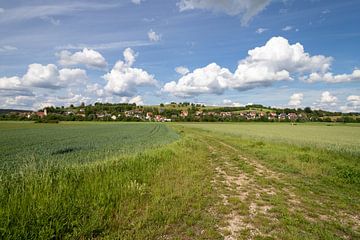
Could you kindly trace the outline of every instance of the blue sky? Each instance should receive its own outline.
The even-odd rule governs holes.
[[[360,28],[360,3],[356,0],[341,1],[329,0],[261,0],[257,1],[245,0],[164,0],[82,1],[7,0],[0,2],[0,108],[37,109],[46,106],[101,102],[134,102],[147,105],[176,101],[188,101],[213,105],[237,106],[252,103],[283,107],[310,107],[347,112],[360,110]]]

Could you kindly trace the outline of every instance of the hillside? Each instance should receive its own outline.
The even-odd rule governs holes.
[[[332,122],[360,122],[360,113],[349,113],[333,112],[321,110],[312,110],[310,107],[293,109],[289,108],[277,108],[269,107],[258,104],[237,107],[219,106],[208,106],[186,102],[178,103],[174,103],[148,106],[137,106],[136,104],[120,103],[116,104],[106,103],[96,103],[93,105],[88,105],[82,104],[79,106],[72,105],[68,107],[48,107],[32,113],[21,111],[23,110],[14,111],[10,111],[0,114],[0,119],[5,120],[33,120],[37,121],[42,120],[75,121],[145,121],[168,122],[172,121],[203,122],[208,122],[229,121],[233,122],[248,121],[259,121],[270,122],[280,121],[303,122],[309,121]]]

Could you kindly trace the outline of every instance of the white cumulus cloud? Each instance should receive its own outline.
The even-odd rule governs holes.
[[[179,66],[175,68],[175,70],[178,74],[185,75],[190,72],[188,68],[183,66]]]
[[[44,88],[57,89],[78,83],[84,83],[88,78],[85,71],[81,69],[69,69],[63,68],[65,69],[58,70],[57,66],[53,64],[43,65],[35,63],[29,65],[27,72],[22,79],[22,83],[24,86],[28,86],[40,88]]]
[[[225,99],[224,98],[222,106],[223,104],[223,106],[236,107],[240,107],[245,105],[240,104],[242,103],[231,101],[233,100]]]
[[[136,94],[138,86],[153,85],[157,82],[153,75],[149,74],[145,70],[137,68],[132,67],[136,59],[137,54],[135,54],[133,50],[128,48],[123,53],[124,57],[124,61],[118,61],[110,72],[104,75],[103,77],[107,82],[105,89],[109,93],[120,96],[132,96]]]
[[[265,9],[270,2],[270,0],[210,0],[180,0],[177,4],[181,12],[182,11],[192,10],[196,9],[205,10],[216,12],[222,12],[232,16],[239,15],[241,16],[241,21],[244,26],[255,16]]]
[[[215,62],[203,68],[196,69],[192,72],[187,74],[180,78],[177,82],[173,81],[165,84],[163,90],[178,96],[190,96],[205,93],[212,93],[221,94],[227,89],[245,90],[261,86],[268,86],[277,81],[289,81],[300,75],[301,76],[315,72],[322,74],[328,71],[331,65],[332,58],[321,55],[312,56],[304,51],[304,47],[300,43],[290,44],[287,39],[280,37],[273,37],[263,46],[249,50],[246,58],[239,61],[237,68],[233,74],[228,69],[220,67]]]
[[[138,96],[133,97],[129,99],[129,103],[135,103],[137,105],[144,105],[144,102],[142,97],[138,95]]]
[[[16,90],[20,88],[21,88],[21,79],[19,77],[15,76],[13,77],[1,77],[0,80],[0,90]]]
[[[85,48],[81,51],[76,52],[72,54],[69,50],[64,50],[57,54],[59,58],[59,64],[64,66],[83,65],[94,68],[106,68],[107,64],[107,63],[104,57],[98,52],[94,50],[86,48]]]
[[[360,70],[356,69],[350,74],[343,74],[333,75],[335,74],[329,72],[323,73],[311,73],[305,80],[309,82],[317,82],[322,81],[332,83],[350,82],[353,81],[360,80]]]
[[[338,97],[333,96],[330,92],[326,91],[322,93],[321,96],[320,102],[322,103],[331,104],[332,104],[336,103],[338,99],[336,98]]]
[[[304,94],[302,93],[294,93],[290,98],[288,105],[293,107],[297,107],[301,105],[303,98]]]
[[[232,73],[228,69],[219,67],[216,63],[212,63],[208,65],[208,66],[194,70],[194,71],[183,76],[177,82],[173,81],[165,84],[162,91],[168,92],[176,96],[187,97],[194,95],[201,94],[213,94],[211,93],[219,94],[223,93],[227,86],[227,81],[232,78]]]
[[[161,35],[157,33],[151,29],[148,31],[148,37],[151,42],[159,42],[161,39]]]
[[[351,95],[347,97],[347,102],[345,106],[340,107],[340,109],[344,112],[360,112],[360,95]]]

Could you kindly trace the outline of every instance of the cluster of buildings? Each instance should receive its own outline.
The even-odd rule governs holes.
[[[301,114],[291,113],[282,113],[278,114],[274,112],[262,112],[252,111],[230,112],[206,112],[198,111],[194,114],[199,117],[206,116],[214,116],[222,118],[226,118],[239,117],[246,120],[252,120],[265,119],[273,121],[277,120],[281,121],[290,120],[296,120],[305,117]]]
[[[171,114],[167,112],[165,115],[165,110],[160,108],[153,111],[146,111],[143,109],[135,109],[127,111],[115,113],[109,113],[104,111],[95,112],[87,115],[84,108],[79,108],[77,109],[68,109],[59,113],[48,113],[47,109],[36,112],[23,112],[21,116],[30,119],[34,117],[44,118],[50,114],[65,117],[74,116],[78,119],[101,120],[113,120],[113,121],[125,119],[136,119],[140,121],[169,122],[173,121],[192,120],[200,121],[207,118],[220,119],[233,119],[246,120],[250,121],[255,120],[282,121],[294,121],[305,118],[302,114],[292,113],[280,113],[256,111],[229,111],[225,112],[217,111],[202,111],[200,110],[189,112],[189,110],[180,110],[176,111]]]
[[[133,117],[141,119],[144,119],[148,121],[163,122],[167,122],[179,120],[190,117],[199,120],[206,117],[227,118],[240,118],[246,120],[253,120],[266,119],[270,121],[287,121],[285,120],[295,121],[304,117],[302,114],[290,113],[282,113],[278,114],[274,112],[258,112],[254,111],[232,112],[226,112],[204,111],[197,111],[193,114],[190,114],[188,110],[183,110],[178,114],[174,114],[170,116],[164,116],[160,114],[155,114],[152,112],[146,112],[146,115],[142,112],[131,111],[125,112],[125,116],[129,117]]]

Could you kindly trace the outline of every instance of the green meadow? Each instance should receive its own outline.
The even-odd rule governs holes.
[[[324,124],[224,123],[174,123],[166,124],[144,123],[78,123],[42,124],[19,122],[0,122],[0,239],[360,239],[360,125],[355,124],[329,125]]]
[[[312,123],[297,123],[294,125],[287,123],[243,123],[239,124],[235,123],[212,123],[206,124],[188,123],[189,127],[197,128],[223,134],[237,136],[254,139],[275,142],[282,142],[288,144],[302,145],[328,149],[334,151],[344,151],[358,155],[360,154],[360,124]]]

